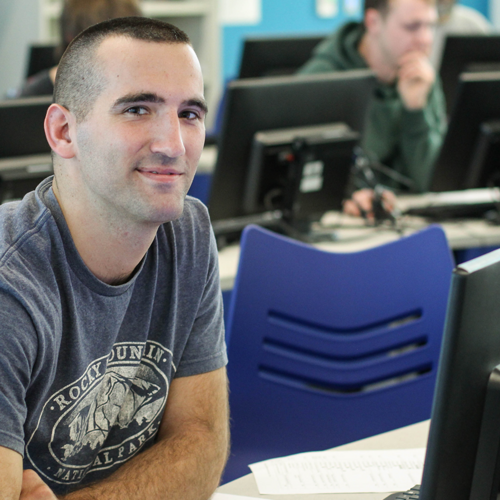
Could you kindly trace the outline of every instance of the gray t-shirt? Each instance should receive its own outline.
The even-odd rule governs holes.
[[[206,209],[198,200],[187,197],[182,217],[160,227],[153,243],[132,278],[124,285],[110,286],[97,279],[84,264],[77,251],[51,186],[51,177],[21,201],[2,205],[0,211],[0,444],[24,455],[24,468],[33,468],[57,494],[71,491],[77,485],[96,481],[109,475],[124,462],[153,444],[162,416],[172,378],[204,373],[224,366],[227,362],[223,328],[223,318],[216,248]]]

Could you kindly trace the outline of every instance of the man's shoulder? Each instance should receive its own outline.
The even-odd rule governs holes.
[[[208,219],[208,210],[206,206],[197,198],[187,195],[185,199],[185,207],[188,211],[191,214],[202,217]]]
[[[186,196],[182,215],[176,220],[171,223],[175,232],[183,232],[181,233],[196,231],[205,233],[210,230],[211,225],[207,207],[198,199],[190,196]]]
[[[36,240],[50,216],[50,212],[41,201],[35,192],[31,192],[19,201],[10,202],[0,205],[0,263],[20,249],[32,242],[34,237]]]
[[[17,304],[22,304],[24,308],[34,311],[48,311],[52,306],[56,280],[55,276],[60,268],[60,261],[56,255],[58,253],[54,244],[55,225],[50,211],[43,203],[37,194],[32,192],[19,201],[4,204],[0,206],[0,288],[2,296],[2,302],[4,306],[12,300]]]
[[[217,249],[207,207],[196,198],[186,197],[183,213],[179,218],[160,227],[157,235],[158,253],[165,258],[160,259],[163,265],[166,261],[168,266],[174,265],[177,269],[179,276],[185,276],[183,283],[187,286],[194,281],[197,282],[200,276],[205,276],[218,266]]]
[[[330,40],[330,42],[337,41],[337,43],[344,43],[348,42],[352,37],[355,41],[359,42],[364,32],[364,26],[362,22],[356,21],[347,21],[341,25],[330,34],[324,41]]]
[[[311,74],[332,71],[341,71],[365,68],[367,67],[365,62],[359,53],[358,49],[359,43],[364,33],[364,27],[361,22],[350,21],[344,24],[321,42],[314,51],[314,56],[300,69],[300,73],[307,74]]]
[[[193,247],[196,253],[201,250],[208,248],[212,232],[210,219],[207,207],[199,200],[190,196],[186,196],[183,213],[179,218],[169,223],[163,225],[162,231],[165,233],[168,239],[170,238],[169,233],[174,238],[176,247],[180,249],[182,247],[183,251],[187,251],[187,247]]]

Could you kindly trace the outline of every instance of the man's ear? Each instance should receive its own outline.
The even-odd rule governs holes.
[[[51,104],[47,112],[44,123],[45,134],[51,149],[62,158],[69,159],[74,157],[76,153],[76,146],[73,139],[76,122],[74,116],[63,106],[56,104]]]
[[[368,33],[372,34],[376,34],[380,29],[382,22],[382,16],[378,9],[370,8],[365,11],[364,20],[365,27]]]

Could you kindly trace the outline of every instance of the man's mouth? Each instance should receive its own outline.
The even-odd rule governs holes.
[[[164,173],[156,171],[145,171],[145,172],[154,174],[159,175],[179,175],[178,173],[168,172]]]
[[[148,178],[156,182],[166,183],[170,183],[182,177],[183,172],[173,169],[164,169],[166,170],[158,169],[146,169],[138,169],[137,171],[146,178]]]
[[[182,172],[179,171],[174,169],[167,169],[163,170],[159,169],[158,170],[154,169],[149,169],[139,168],[138,171],[142,173],[148,174],[161,175],[169,176],[182,175]]]

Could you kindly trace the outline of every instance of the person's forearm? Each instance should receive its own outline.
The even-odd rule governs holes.
[[[22,458],[20,454],[8,448],[0,446],[0,500],[18,500],[21,491],[23,470],[22,465]]]
[[[443,96],[438,82],[433,88],[428,97],[428,105],[420,111],[408,111],[403,114],[401,137],[401,149],[403,160],[403,164],[400,172],[414,180],[416,191],[423,192],[429,189],[435,163],[439,154],[446,131],[446,116]]]
[[[422,192],[428,190],[433,171],[434,166],[442,144],[442,134],[437,130],[428,129],[419,135],[414,133],[407,141],[403,140],[402,145],[403,160],[406,168],[402,169],[402,173],[412,179],[415,185],[415,191]]]
[[[227,455],[228,441],[228,430],[216,433],[203,430],[192,430],[187,434],[163,440],[125,464],[110,477],[94,485],[82,489],[63,497],[64,500],[158,500],[162,499],[175,500],[208,500],[219,483]]]

